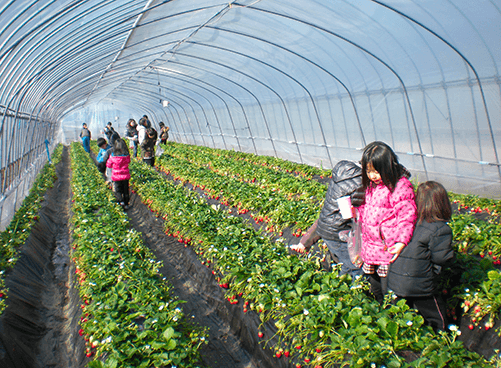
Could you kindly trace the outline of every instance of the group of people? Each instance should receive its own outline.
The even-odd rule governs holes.
[[[158,136],[158,132],[152,127],[148,118],[145,114],[139,121],[139,124],[133,119],[128,119],[125,135],[129,140],[130,144],[130,148],[132,148],[134,157],[137,157],[138,146],[141,152],[141,157],[145,163],[154,166],[155,156],[155,148],[158,138],[160,143],[165,144],[168,139],[169,127],[162,122],[159,123],[160,133],[160,137]]]
[[[106,175],[107,181],[113,182],[115,194],[120,205],[127,210],[129,207],[129,187],[130,173],[129,169],[130,159],[129,148],[133,148],[133,156],[137,158],[137,149],[140,148],[142,161],[151,166],[154,166],[155,154],[155,150],[158,138],[158,133],[153,127],[148,117],[144,115],[137,125],[134,119],[128,119],[125,136],[129,141],[129,147],[123,138],[122,139],[109,122],[104,129],[104,133],[108,139],[101,137],[97,139],[96,143],[100,149],[96,157],[97,165],[99,171]],[[91,134],[85,122],[80,135],[85,152],[90,152],[90,142]],[[160,121],[159,126],[161,131],[159,142],[165,144],[168,139],[168,135],[169,127],[166,127],[164,123]]]
[[[396,155],[388,145],[382,142],[376,141],[367,145],[364,150],[361,162],[341,161],[333,168],[325,200],[318,219],[297,245],[290,246],[293,251],[304,252],[321,237],[331,253],[341,264],[340,273],[355,277],[364,275],[369,281],[371,294],[382,304],[387,290],[392,290],[398,298],[404,298],[411,307],[417,309],[422,315],[427,323],[437,330],[445,330],[447,325],[445,303],[436,289],[437,279],[443,266],[453,261],[455,256],[452,247],[452,231],[448,224],[452,214],[452,208],[445,188],[438,182],[428,181],[419,185],[415,194],[408,170],[400,164]],[[348,250],[347,243],[341,240],[340,234],[352,228],[353,219],[342,217],[337,199],[350,195],[353,208],[353,217],[361,227],[361,243],[360,256],[363,263],[361,267],[353,263]]]

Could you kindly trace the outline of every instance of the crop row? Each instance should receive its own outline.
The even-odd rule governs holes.
[[[24,244],[31,232],[31,229],[38,219],[38,213],[41,207],[45,193],[52,187],[54,182],[57,178],[56,174],[55,167],[60,161],[63,148],[63,145],[58,145],[55,149],[52,155],[52,163],[47,162],[37,176],[28,195],[26,196],[18,210],[15,213],[11,221],[5,230],[0,233],[0,315],[4,310],[6,306],[5,302],[8,295],[8,291],[5,285],[5,276],[15,265],[19,255],[19,247]]]
[[[199,347],[206,342],[206,333],[188,324],[179,304],[183,302],[174,297],[167,282],[161,279],[158,271],[161,265],[141,240],[141,234],[131,228],[127,217],[120,206],[116,204],[113,193],[109,189],[88,154],[84,152],[80,144],[73,143],[71,148],[72,190],[72,212],[71,225],[73,240],[71,257],[75,265],[82,310],[80,335],[86,340],[86,355],[95,359],[89,363],[89,367],[181,367],[196,367],[199,361]]]
[[[221,206],[207,204],[204,198],[180,185],[176,185],[155,170],[134,160],[131,164],[131,185],[150,209],[165,220],[166,235],[175,236],[187,246],[191,246],[199,256],[202,263],[211,268],[222,287],[227,288],[227,296],[232,303],[242,303],[244,310],[258,313],[263,322],[274,322],[276,329],[272,331],[263,330],[259,333],[265,344],[276,352],[277,359],[285,355],[299,366],[303,364],[319,367],[331,367],[339,364],[355,367],[384,364],[394,367],[410,366],[399,354],[406,351],[421,352],[419,357],[411,366],[447,366],[451,367],[486,366],[486,362],[477,354],[466,350],[455,333],[435,335],[429,327],[424,326],[422,318],[401,302],[394,305],[389,299],[383,307],[367,296],[367,284],[360,279],[352,281],[349,276],[339,276],[337,268],[330,272],[324,272],[316,258],[300,258],[289,255],[282,241],[272,241],[240,218],[232,216]],[[279,341],[271,347],[272,337]]]
[[[177,147],[179,147],[181,155],[186,158],[192,157],[199,163],[201,158],[209,162],[215,157],[223,157],[235,161],[244,161],[256,166],[264,167],[268,170],[273,170],[279,175],[281,173],[291,173],[295,175],[300,176],[306,179],[311,179],[315,177],[321,178],[330,176],[330,170],[321,169],[309,165],[296,163],[270,156],[265,156],[231,150],[227,150],[212,148],[201,146],[190,146],[190,152],[186,152],[184,148],[187,145],[169,141],[168,144],[168,153],[174,155]],[[239,165],[245,165],[244,162]]]

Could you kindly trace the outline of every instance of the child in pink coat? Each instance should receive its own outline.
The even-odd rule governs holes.
[[[125,209],[129,209],[129,185],[130,173],[129,169],[130,157],[127,145],[123,139],[119,138],[114,143],[113,151],[106,162],[106,166],[112,169],[112,173],[111,178],[114,184],[115,194],[120,205]]]
[[[387,277],[389,265],[397,258],[404,247],[408,244],[412,237],[417,216],[417,212],[413,187],[409,180],[410,174],[398,161],[397,156],[389,146],[382,142],[376,141],[366,146],[362,157],[362,186],[365,191],[365,202],[358,209],[362,226],[362,243],[361,256],[364,263],[363,270],[368,277],[371,287],[371,291],[381,304],[387,291]]]

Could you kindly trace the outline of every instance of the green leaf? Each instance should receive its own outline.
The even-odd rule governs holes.
[[[101,361],[97,360],[94,360],[90,362],[89,361],[88,366],[90,368],[103,368],[105,367]]]
[[[168,341],[167,350],[172,350],[176,348],[177,344],[175,339],[172,339]]]
[[[163,338],[164,336],[165,340],[170,340],[174,335],[174,329],[172,327],[168,327],[163,333]]]
[[[106,360],[105,365],[105,367],[108,368],[116,368],[118,364],[118,360],[114,357],[110,357]]]
[[[501,279],[501,273],[499,271],[495,270],[490,270],[492,271],[489,271],[487,275],[488,275],[489,280],[497,280]]]
[[[382,317],[377,320],[377,324],[384,330],[386,327],[389,321],[388,318],[384,317]]]
[[[398,331],[399,329],[398,324],[392,321],[389,321],[386,326],[386,332],[391,336],[394,338],[397,338]]]

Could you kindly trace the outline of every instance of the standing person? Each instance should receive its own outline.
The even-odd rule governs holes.
[[[445,303],[440,294],[436,292],[437,280],[442,266],[453,260],[455,256],[452,247],[452,231],[447,222],[451,219],[452,209],[446,190],[439,182],[429,181],[419,185],[417,191],[416,198],[418,219],[411,242],[402,251],[397,259],[391,265],[388,276],[388,286],[399,298],[405,298],[410,307],[418,310],[428,324],[432,326],[435,331],[440,330],[445,331],[447,324]]]
[[[160,129],[160,142],[161,144],[165,144],[169,137],[168,131],[169,133],[169,127],[165,126],[166,125],[162,122],[159,123]]]
[[[155,158],[155,148],[158,135],[154,128],[149,128],[146,132],[146,136],[140,145],[141,151],[141,155],[144,162],[151,166],[154,166]]]
[[[347,243],[340,239],[339,234],[342,231],[349,231],[351,228],[352,220],[343,218],[337,200],[342,197],[353,195],[361,185],[362,179],[362,169],[360,165],[352,161],[343,160],[337,163],[332,171],[332,176],[329,182],[325,200],[318,219],[301,240],[299,244],[290,246],[290,249],[302,253],[313,243],[322,238],[332,256],[336,257],[342,264],[340,274],[350,274],[352,277],[362,275],[362,270],[352,263],[348,252]],[[362,203],[357,203],[354,197],[351,202],[355,205]]]
[[[90,145],[91,133],[89,129],[88,128],[86,123],[83,123],[83,126],[81,131],[80,136],[84,150],[88,153],[90,153]]]
[[[129,208],[129,185],[130,173],[129,168],[130,158],[127,145],[123,139],[120,138],[115,141],[113,151],[107,161],[106,166],[112,169],[112,174],[111,178],[114,184],[114,189],[117,200],[122,207],[126,210]]]
[[[398,161],[397,156],[388,145],[379,141],[368,144],[365,148],[362,157],[362,186],[365,191],[365,203],[358,208],[362,230],[362,239],[361,256],[363,263],[363,271],[368,277],[371,287],[371,292],[381,304],[387,291],[387,275],[389,266],[399,255],[402,250],[411,240],[417,215],[413,186],[409,180],[410,174]]]
[[[106,136],[108,140],[111,144],[111,138],[113,134],[115,131],[113,127],[111,122],[108,122],[104,129],[104,133]]]
[[[134,149],[133,150],[133,157],[137,157],[138,139],[137,122],[133,119],[129,119],[127,125],[126,133],[125,135],[129,140],[129,147]]]
[[[137,135],[138,137],[138,144],[140,147],[146,137],[146,132],[148,128],[147,125],[147,120],[146,120],[142,118],[139,121],[136,128],[138,133]]]
[[[104,174],[106,170],[106,163],[109,157],[110,151],[112,147],[108,144],[104,138],[101,137],[96,140],[97,145],[100,149],[97,156],[96,155],[97,166],[99,171]]]

